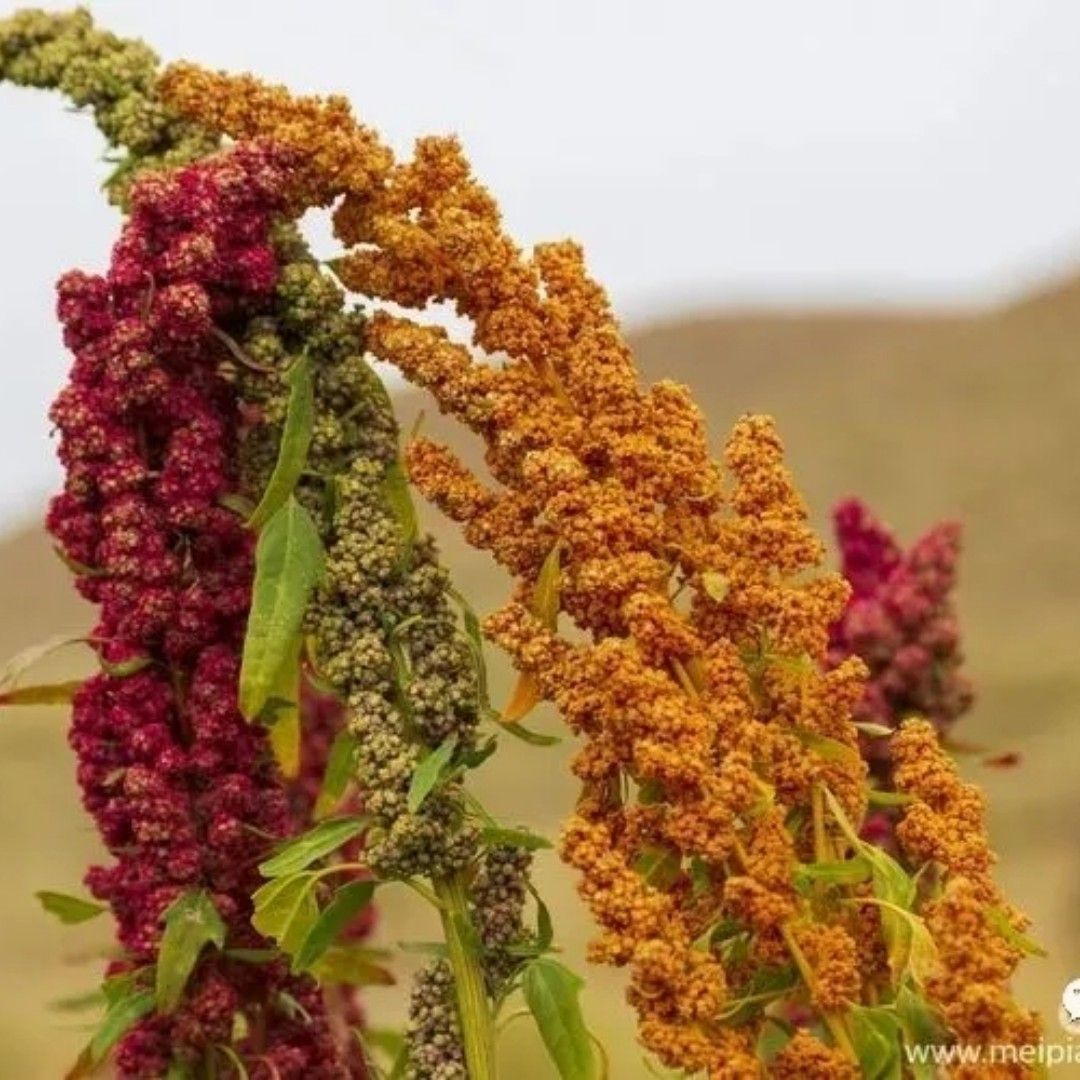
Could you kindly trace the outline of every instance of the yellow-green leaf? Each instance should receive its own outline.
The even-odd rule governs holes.
[[[313,814],[315,820],[321,820],[336,809],[344,796],[353,773],[353,767],[357,746],[355,738],[348,730],[341,730],[335,738],[328,755],[320,791],[315,804]]]
[[[154,995],[149,991],[138,991],[119,998],[111,1004],[101,1024],[91,1040],[88,1050],[89,1063],[94,1066],[102,1062],[111,1049],[132,1026],[154,1009]]]
[[[405,471],[396,459],[387,466],[383,481],[383,494],[397,522],[401,536],[402,546],[402,562],[408,563],[419,529],[417,514],[411,496]]]
[[[57,683],[15,688],[0,694],[0,706],[6,705],[13,706],[46,705],[69,704],[83,685],[83,680],[73,680]]]
[[[55,916],[66,925],[72,925],[89,921],[107,910],[105,905],[77,897],[52,891],[42,890],[34,894],[45,911]]]
[[[581,1010],[579,996],[584,983],[578,976],[556,961],[547,957],[539,957],[528,964],[523,974],[522,987],[526,1003],[533,1016],[544,1044],[561,1080],[597,1080],[599,1070],[589,1034]]]
[[[226,927],[206,890],[189,890],[178,897],[164,913],[164,928],[159,947],[155,983],[155,999],[158,1011],[168,1013],[176,1008],[204,947],[210,943],[220,950],[224,947]]]
[[[266,937],[276,941],[287,954],[293,955],[309,934],[319,915],[318,905],[314,894],[315,874],[308,872],[272,880],[253,893],[254,912],[251,921],[256,930]]]
[[[729,584],[727,577],[721,573],[714,571],[706,571],[701,574],[701,581],[702,589],[709,598],[717,603],[721,603],[727,595]]]
[[[425,756],[417,765],[411,778],[407,802],[409,813],[417,813],[430,793],[441,783],[448,771],[458,740],[457,733],[452,733],[440,745]]]
[[[870,1008],[852,1005],[847,1013],[852,1043],[859,1063],[861,1074],[866,1080],[902,1080],[902,1063],[900,1043],[900,1024],[892,1010],[885,1007]]]
[[[302,639],[297,635],[292,649],[279,672],[270,700],[278,702],[268,729],[271,749],[283,776],[288,779],[294,779],[300,773],[301,761],[300,657]]]
[[[317,920],[293,957],[292,967],[294,972],[311,969],[334,943],[340,934],[370,902],[376,886],[374,880],[352,881],[338,889],[331,901],[320,914]]]
[[[1026,955],[1032,955],[1044,958],[1049,955],[1046,949],[1017,929],[1013,924],[1005,911],[1001,907],[995,906],[986,910],[986,918],[989,923],[1006,941],[1009,945]]]
[[[350,942],[331,946],[312,967],[312,974],[324,985],[347,985],[357,987],[372,985],[386,986],[395,983],[394,975],[377,961],[385,956],[381,951],[373,950],[359,942]]]
[[[240,678],[240,708],[248,720],[256,719],[271,696],[285,666],[295,650],[310,592],[323,575],[324,555],[318,532],[308,512],[291,496],[272,517],[260,534],[256,552],[256,567],[251,609],[244,646]]]
[[[305,465],[312,436],[314,417],[314,391],[309,358],[305,353],[287,372],[284,379],[290,388],[289,398],[277,458],[270,477],[259,503],[247,522],[252,529],[259,530],[269,521],[291,495]]]
[[[260,871],[266,878],[279,878],[291,876],[305,869],[313,863],[334,851],[361,833],[368,826],[368,819],[360,815],[322,821],[300,836],[289,840],[270,858],[258,865]]]

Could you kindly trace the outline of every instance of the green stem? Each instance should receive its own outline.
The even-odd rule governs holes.
[[[465,887],[459,876],[451,879],[435,879],[433,884],[441,905],[440,914],[454,980],[459,1020],[469,1080],[495,1080],[494,1028],[473,928],[469,914]]]

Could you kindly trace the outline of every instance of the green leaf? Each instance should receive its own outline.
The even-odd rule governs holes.
[[[345,985],[359,987],[373,985],[384,986],[393,985],[395,981],[393,974],[376,961],[385,957],[385,953],[378,950],[373,950],[359,942],[350,942],[331,946],[310,970],[322,985]]]
[[[549,849],[554,846],[547,839],[523,828],[508,828],[496,826],[488,826],[481,831],[481,838],[485,844],[491,846],[504,846],[518,848],[530,851]]]
[[[986,909],[986,920],[995,931],[1011,946],[1026,955],[1032,955],[1044,958],[1049,955],[1046,949],[1020,931],[1013,925],[1005,911],[999,905]]]
[[[498,720],[502,729],[522,741],[531,745],[543,747],[557,745],[562,741],[560,737],[535,732],[518,723]]]
[[[375,881],[352,881],[338,889],[333,898],[322,912],[293,958],[292,967],[294,973],[310,969],[363,908],[368,905],[375,890]]]
[[[57,683],[15,688],[0,694],[0,705],[19,706],[69,704],[83,685],[83,680],[73,680]]]
[[[871,789],[868,794],[868,801],[871,806],[899,807],[909,805],[917,800],[912,796],[897,792],[893,792],[877,789]]]
[[[226,927],[206,890],[189,890],[177,898],[164,913],[164,928],[159,947],[155,985],[155,998],[158,1011],[162,1013],[172,1012],[180,1002],[184,989],[204,947],[210,943],[222,950],[225,941]]]
[[[452,733],[435,749],[430,752],[418,763],[411,779],[407,802],[408,812],[416,814],[430,793],[439,785],[447,771],[457,745],[458,737],[456,733]]]
[[[138,991],[119,998],[111,1004],[101,1024],[92,1038],[89,1047],[89,1057],[91,1064],[96,1065],[103,1061],[112,1048],[132,1026],[154,1009],[154,994],[149,991]]]
[[[341,730],[335,738],[328,755],[320,791],[313,810],[315,820],[323,819],[335,810],[343,798],[352,776],[357,746],[356,738],[347,730]]]
[[[72,925],[89,921],[107,910],[106,905],[65,894],[41,889],[34,894],[46,912],[55,915],[64,925]]]
[[[59,1012],[80,1012],[91,1009],[101,1008],[107,1004],[107,998],[102,988],[98,987],[91,991],[68,996],[51,1001],[48,1005],[48,1009]]]
[[[240,679],[240,708],[246,718],[252,720],[259,716],[278,683],[281,671],[293,654],[310,592],[321,578],[324,568],[324,555],[318,532],[308,512],[291,496],[270,520],[260,534],[256,552],[256,565],[251,608],[243,651]]]
[[[98,659],[99,665],[104,673],[112,677],[123,678],[137,673],[150,666],[154,662],[150,656],[137,656],[115,663],[110,662],[99,655]]]
[[[794,883],[796,888],[802,891],[819,882],[835,885],[848,885],[862,883],[871,877],[871,864],[860,855],[851,859],[798,865],[794,872]]]
[[[853,1046],[865,1080],[901,1080],[902,1074],[900,1038],[900,1024],[893,1012],[885,1007],[869,1008],[852,1004],[847,1014]]]
[[[309,357],[304,353],[285,374],[285,381],[291,388],[276,462],[260,501],[248,520],[248,525],[255,530],[261,529],[281,507],[293,492],[305,465],[312,436],[315,408],[313,383]]]
[[[933,1009],[923,996],[913,989],[906,982],[901,986],[894,1003],[894,1009],[908,1047],[930,1047],[943,1044],[946,1037],[942,1025]],[[908,1064],[915,1080],[935,1080],[937,1073],[936,1066],[930,1061],[919,1061],[909,1058]]]
[[[475,612],[464,597],[454,589],[449,588],[446,593],[459,607],[466,639],[472,656],[477,683],[477,694],[480,711],[485,713],[490,707],[486,665],[483,650],[483,638],[479,620]]]
[[[597,1073],[595,1058],[580,1006],[579,995],[584,984],[581,978],[550,957],[540,957],[530,962],[524,970],[522,986],[526,1003],[533,1016],[544,1044],[561,1080],[595,1080]]]
[[[665,890],[671,887],[681,874],[681,856],[678,852],[660,845],[648,845],[634,861],[633,868],[649,885],[660,890]]]
[[[287,779],[294,779],[299,775],[301,764],[300,658],[302,641],[298,634],[277,675],[273,689],[260,717],[263,722],[268,724],[268,738],[271,750],[283,776]],[[274,705],[272,719],[266,719],[270,705]]]
[[[756,1053],[759,1060],[767,1065],[781,1052],[793,1036],[793,1031],[786,1022],[775,1016],[764,1016],[762,1026],[756,1046]]]
[[[278,878],[259,888],[253,895],[254,912],[250,922],[263,935],[276,941],[287,954],[293,955],[307,937],[319,915],[318,905],[314,895],[315,875],[311,873],[301,873],[286,877]]]
[[[789,730],[803,745],[812,750],[825,760],[846,763],[862,763],[858,749],[832,738],[806,728],[798,726],[792,726]]]
[[[396,459],[387,466],[383,481],[383,491],[385,499],[393,513],[398,525],[401,536],[402,548],[401,558],[403,563],[407,564],[411,558],[412,549],[419,532],[419,526],[415,508],[411,496],[405,472],[400,463]]]
[[[938,965],[938,956],[936,944],[923,919],[916,914],[881,899],[865,897],[849,902],[853,904],[870,904],[881,908],[890,968],[898,980],[907,972],[916,984],[921,986]]]
[[[761,967],[757,969],[739,998],[728,1003],[718,1019],[726,1025],[737,1026],[744,1024],[756,1018],[765,1006],[790,992],[799,981],[798,971],[791,965],[777,967]]]
[[[324,820],[305,833],[288,841],[270,858],[259,864],[260,873],[266,878],[279,878],[293,875],[305,869],[314,862],[333,852],[358,835],[369,825],[369,819],[362,816],[350,816]]]
[[[279,959],[280,953],[275,949],[269,948],[259,949],[237,948],[224,949],[224,955],[231,959],[248,964],[264,964],[271,963]]]
[[[541,952],[546,952],[551,948],[554,937],[554,929],[550,912],[536,888],[531,881],[526,880],[526,887],[532,896],[536,905],[537,921],[537,949]]]

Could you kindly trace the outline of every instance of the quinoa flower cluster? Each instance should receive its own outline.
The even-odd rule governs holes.
[[[901,994],[911,976],[886,946],[896,943],[895,922],[869,881],[834,876],[860,870],[851,825],[863,820],[869,786],[852,718],[864,694],[865,665],[855,657],[826,668],[830,627],[841,617],[849,592],[840,578],[819,572],[821,553],[769,420],[747,416],[734,427],[721,468],[711,457],[700,418],[685,389],[665,382],[644,391],[602,290],[585,275],[581,250],[569,243],[542,245],[527,259],[503,232],[496,204],[474,180],[454,139],[422,138],[412,161],[400,165],[340,100],[296,99],[279,89],[182,65],[166,73],[163,93],[181,113],[235,137],[273,137],[304,156],[293,197],[322,205],[338,199],[335,229],[349,249],[334,270],[355,291],[408,308],[449,300],[473,325],[473,346],[507,358],[499,368],[481,362],[442,330],[380,311],[368,323],[369,348],[433,393],[442,408],[483,436],[495,488],[471,474],[445,448],[416,439],[406,455],[413,482],[520,579],[517,596],[485,625],[522,671],[528,693],[553,699],[586,742],[574,765],[584,790],[564,836],[563,855],[582,875],[581,891],[602,928],[593,959],[628,966],[642,1042],[667,1065],[720,1078],[757,1075],[759,1037],[771,1019],[759,1002],[808,1010],[825,1035],[802,1029],[774,1058],[776,1076],[858,1076],[868,1004]],[[905,898],[908,923],[937,934],[943,955],[951,943],[938,915],[951,895],[974,896],[987,928],[997,899],[983,874],[991,859],[969,787],[911,783],[899,837],[913,866],[934,865],[944,849],[928,846],[925,821],[966,822],[967,857],[945,863],[941,899]],[[1003,979],[1021,953],[1001,937],[1002,968],[984,981],[1001,1007],[978,1037],[987,1041],[1027,1040],[1038,1024],[1008,998]],[[964,1014],[936,984],[932,996],[955,1038],[972,1034]],[[560,611],[588,635],[584,642],[559,632]],[[784,989],[761,995],[762,980],[778,978]],[[919,760],[942,764],[931,745]],[[826,876],[807,893],[807,875]]]
[[[222,348],[213,328],[231,325],[271,299],[278,274],[268,226],[279,206],[285,156],[264,147],[246,147],[170,175],[146,176],[133,188],[131,213],[105,278],[71,272],[59,285],[59,313],[75,361],[69,382],[52,408],[67,483],[50,508],[48,526],[69,559],[86,568],[77,586],[100,610],[93,636],[105,663],[139,670],[94,676],[77,695],[71,734],[83,796],[115,861],[88,873],[90,890],[113,908],[125,954],[121,970],[154,964],[164,910],[187,888],[205,888],[226,925],[229,948],[264,947],[250,925],[251,899],[268,839],[290,831],[287,797],[261,728],[246,723],[236,707],[236,688],[253,571],[251,534],[220,499],[235,490],[235,449],[240,420],[236,396],[222,372]],[[160,1077],[173,1061],[189,1066],[220,1045],[233,1046],[237,1015],[246,1023],[235,1049],[268,1075],[340,1077],[347,1069],[327,1026],[319,990],[311,980],[291,976],[280,962],[258,970],[209,950],[193,977],[180,1010],[146,1017],[124,1036],[116,1057],[121,1076]],[[302,1002],[304,1020],[288,1002]]]

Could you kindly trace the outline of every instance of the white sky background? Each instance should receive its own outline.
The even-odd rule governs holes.
[[[420,133],[457,131],[481,177],[500,198],[510,230],[525,244],[571,234],[585,242],[593,272],[605,283],[627,323],[698,308],[767,303],[981,302],[1072,266],[1080,251],[1080,5],[1072,0],[708,0],[660,3],[637,0],[240,0],[90,0],[97,22],[121,34],[144,36],[163,56],[252,71],[303,92],[346,92],[359,114],[403,154]],[[57,96],[3,86],[0,90],[0,205],[4,207],[3,260],[0,264],[0,341],[6,369],[0,401],[0,514],[27,511],[59,484],[44,414],[67,368],[53,314],[53,282],[67,267],[103,268],[117,223],[96,187],[106,171],[90,118],[68,114]],[[20,6],[0,0],[0,17]]]

